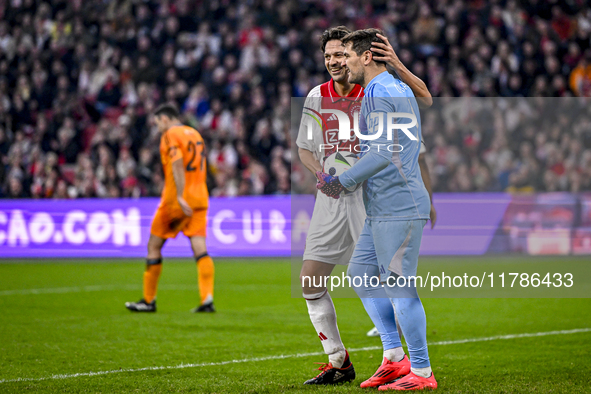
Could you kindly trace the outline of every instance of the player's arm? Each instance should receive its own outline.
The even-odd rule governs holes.
[[[183,212],[186,216],[192,216],[193,211],[186,201],[184,200],[183,195],[185,187],[185,170],[183,161],[182,157],[172,162],[172,167],[173,177],[177,193],[177,199],[181,208]]]
[[[388,38],[382,35],[378,34],[378,38],[382,39],[385,43],[373,42],[372,43],[371,51],[380,56],[374,56],[373,60],[384,61],[392,68],[388,68],[389,73],[392,69],[397,74],[401,81],[407,84],[413,92],[420,106],[426,108],[430,107],[433,102],[432,96],[424,82],[410,71],[400,60],[388,40]]]
[[[387,167],[391,161],[392,153],[383,148],[389,144],[387,137],[387,133],[383,132],[380,137],[367,143],[369,149],[363,157],[349,169],[339,176],[339,180],[343,187],[350,188],[366,180],[375,175]],[[374,111],[369,115],[372,117],[382,117],[382,124],[386,124],[387,112]]]
[[[341,192],[344,188],[350,189],[357,184],[366,180],[388,167],[391,159],[392,153],[383,148],[387,144],[386,133],[382,133],[381,137],[368,143],[369,149],[361,159],[350,168],[339,176],[335,177],[324,173],[320,171],[316,173],[318,180],[317,188],[330,197],[338,199]],[[382,116],[386,119],[387,113],[374,111],[371,116]],[[382,149],[377,148],[381,146]]]
[[[437,218],[437,214],[435,208],[433,204],[432,192],[432,188],[430,180],[430,175],[428,167],[425,158],[425,153],[421,153],[418,160],[421,174],[425,187],[427,190],[430,198],[431,206],[430,216],[431,224],[431,229],[433,229],[435,225]]]
[[[320,110],[320,103],[321,97],[317,97],[319,86],[310,91],[305,101],[296,143],[298,147],[298,153],[300,160],[308,170],[309,170],[314,174],[318,171],[322,171],[322,169],[314,154],[315,144],[312,136],[322,132],[322,128],[310,117],[309,110],[318,111]]]
[[[300,160],[304,165],[308,169],[314,174],[319,171],[323,171],[318,161],[310,150],[303,148],[298,148],[298,152]]]
[[[380,125],[386,125],[388,121],[388,113],[392,112],[396,112],[392,100],[387,90],[379,92],[375,91],[373,96],[365,96],[364,101],[365,108],[374,108],[366,116],[362,109],[359,127],[362,134],[372,135],[374,139],[367,139],[365,144],[367,148],[362,158],[350,168],[339,176],[335,177],[321,173],[317,173],[318,183],[316,187],[329,197],[339,198],[340,192],[345,188],[349,189],[358,184],[363,182],[388,167],[391,162],[392,154],[386,147],[392,143],[387,138],[388,133],[380,129]]]
[[[392,97],[387,88],[376,86],[372,91],[371,96],[366,95],[364,99],[364,108],[368,109],[369,113],[364,115],[360,120],[361,133],[367,132],[367,137],[371,136],[366,143],[368,148],[362,158],[354,165],[338,177],[343,187],[350,188],[357,184],[362,182],[384,170],[392,162],[393,152],[386,148],[393,143],[388,138],[389,133],[384,130],[386,125],[391,121],[389,114],[398,112],[411,112],[412,105],[406,97]],[[398,144],[421,144],[413,132],[406,128],[405,132],[400,134]],[[416,120],[411,130],[419,130]]]
[[[177,194],[177,200],[183,212],[187,216],[192,216],[193,211],[186,201],[184,200],[183,195],[185,187],[185,170],[183,156],[181,148],[182,141],[177,134],[172,131],[168,131],[165,139],[168,149],[168,158],[171,164],[172,172]]]

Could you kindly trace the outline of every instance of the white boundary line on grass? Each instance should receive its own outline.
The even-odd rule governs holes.
[[[25,295],[50,294],[59,294],[83,292],[92,292],[108,290],[136,290],[141,289],[141,284],[134,285],[130,284],[126,285],[122,284],[123,285],[96,285],[73,287],[49,288],[27,289],[4,290],[0,292],[0,296]],[[196,286],[182,285],[172,285],[162,284],[158,287],[162,289],[173,290],[189,290],[196,289]]]
[[[54,380],[59,380],[80,377],[89,377],[128,372],[152,371],[217,366],[242,363],[284,359],[291,358],[298,358],[324,355],[324,352],[313,352],[309,353],[302,353],[283,355],[278,355],[216,362],[189,364],[182,364],[174,366],[161,366],[130,369],[123,369],[104,371],[69,374],[60,374],[37,378],[23,378],[0,380],[0,384],[3,383]],[[563,330],[533,333],[512,334],[487,337],[463,339],[458,340],[434,342],[427,344],[431,346],[462,344],[467,343],[535,337],[555,335],[566,335],[570,334],[591,332],[591,328],[579,328],[581,329]],[[376,350],[382,349],[381,345],[368,347],[348,349],[349,352],[356,352]]]

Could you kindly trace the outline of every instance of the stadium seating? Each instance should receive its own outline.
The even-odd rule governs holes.
[[[330,25],[343,24],[352,28],[379,27],[386,32],[403,63],[426,82],[434,97],[591,96],[591,8],[582,1],[431,1],[423,2],[351,0],[344,7],[342,1],[278,1],[248,2],[244,0],[230,2],[150,1],[24,1],[0,3],[0,197],[66,198],[159,195],[163,183],[158,155],[158,139],[147,122],[147,115],[161,101],[177,102],[185,121],[199,129],[208,144],[212,196],[290,193],[290,177],[301,178],[302,166],[291,167],[290,96],[302,96],[328,78],[317,44],[319,34]],[[542,129],[539,139],[517,130],[518,144],[501,144],[502,138],[479,138],[464,130],[437,134],[427,120],[424,133],[435,191],[591,190],[591,139],[567,129],[563,132],[572,140],[583,136],[582,144],[571,143]],[[485,157],[507,156],[505,166]]]

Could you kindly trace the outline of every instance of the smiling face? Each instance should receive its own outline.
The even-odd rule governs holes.
[[[358,84],[365,87],[365,70],[362,61],[364,56],[358,56],[352,48],[353,42],[348,42],[344,49],[344,54],[343,58],[342,65],[348,72],[348,82],[352,84]]]
[[[338,83],[342,83],[346,82],[348,76],[343,66],[344,54],[344,48],[340,40],[331,40],[326,43],[324,52],[325,66],[334,81]]]

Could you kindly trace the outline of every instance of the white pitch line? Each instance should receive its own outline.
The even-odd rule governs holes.
[[[97,285],[93,286],[70,287],[54,288],[23,289],[21,289],[0,291],[0,296],[21,295],[51,294],[59,294],[81,292],[88,292],[108,290],[123,289],[127,289],[134,290],[140,287],[136,285],[119,285],[121,286],[113,285]]]
[[[581,329],[564,330],[550,331],[546,332],[530,333],[514,334],[494,336],[450,341],[441,341],[427,344],[430,346],[437,345],[448,345],[468,343],[477,342],[481,342],[499,340],[503,340],[523,338],[556,335],[566,335],[571,334],[591,332],[591,328],[579,328]]]
[[[104,371],[69,374],[60,374],[37,378],[21,378],[0,380],[0,383],[24,382],[52,380],[60,380],[79,377],[89,377],[128,372],[152,371],[217,366],[242,363],[284,359],[291,358],[298,358],[324,355],[324,352],[313,352],[309,353],[302,353],[283,355],[277,355],[225,361],[204,363],[188,364],[182,364],[174,366],[166,366],[148,367],[132,369],[123,369]],[[591,328],[579,328],[581,329],[563,330],[533,333],[512,334],[487,337],[463,339],[450,341],[442,341],[429,343],[428,346],[449,345],[491,341],[555,335],[564,335],[580,333],[591,332]],[[378,350],[382,349],[381,345],[368,347],[348,349],[349,352],[356,352]]]
[[[50,288],[27,289],[5,290],[0,292],[0,296],[23,295],[52,294],[60,294],[82,292],[90,292],[116,290],[136,290],[141,289],[141,285],[97,285],[74,287]],[[196,286],[182,285],[169,285],[163,284],[158,287],[165,290],[185,290],[196,289]]]

